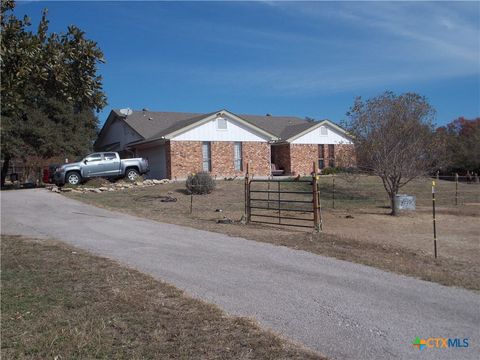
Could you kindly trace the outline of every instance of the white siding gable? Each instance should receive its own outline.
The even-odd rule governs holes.
[[[182,141],[234,141],[243,142],[247,141],[262,142],[268,141],[267,137],[239,122],[227,116],[223,115],[186,131],[172,138],[171,140]],[[224,129],[225,125],[224,121],[220,119],[220,123],[216,123],[218,118],[226,120],[226,129]]]
[[[297,144],[352,144],[351,140],[343,134],[337,130],[327,125],[323,125],[323,126],[316,128],[296,139],[290,143]],[[322,131],[325,134],[325,129],[326,127],[326,135],[322,135]],[[325,127],[323,130],[322,127]]]

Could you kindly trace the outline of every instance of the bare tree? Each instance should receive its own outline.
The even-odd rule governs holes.
[[[433,122],[436,112],[423,96],[413,93],[406,93],[398,96],[388,91],[381,95],[364,102],[358,97],[348,113],[349,119],[348,128],[353,137],[357,156],[357,163],[359,168],[366,170],[380,177],[390,200],[392,215],[396,215],[394,199],[400,188],[419,176],[425,175],[436,166],[434,147],[435,141]]]

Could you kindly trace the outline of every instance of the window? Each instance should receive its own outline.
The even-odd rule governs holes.
[[[242,143],[240,142],[235,142],[234,145],[234,167],[235,171],[241,171],[243,170],[242,157]]]
[[[335,149],[334,144],[329,144],[328,147],[329,165],[329,167],[335,167]]]
[[[324,156],[324,146],[325,145],[321,144],[319,145],[318,146],[318,165],[319,169],[323,169],[325,167]]]
[[[111,161],[116,160],[117,157],[115,153],[105,153],[104,156],[104,160]]]
[[[95,154],[91,154],[84,159],[88,162],[92,162],[101,161],[102,159],[102,155],[99,153],[93,153]]]
[[[224,118],[217,118],[217,130],[227,130],[227,120]]]
[[[203,142],[202,145],[202,167],[203,171],[207,172],[211,172],[211,143],[209,142]]]
[[[321,126],[320,129],[320,135],[325,136],[329,135],[328,134],[328,132],[327,127],[323,126]]]

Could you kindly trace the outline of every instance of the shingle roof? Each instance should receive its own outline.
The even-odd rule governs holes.
[[[126,116],[122,115],[118,110],[113,110],[117,116],[122,117],[127,124],[146,140],[151,139],[157,139],[161,137],[183,128],[216,113],[214,112],[208,114],[194,113],[172,112],[133,111],[132,115]],[[242,114],[237,116],[249,123],[277,137],[282,140],[288,139],[295,135],[300,133],[311,127],[315,126],[316,122],[311,122],[297,117],[289,116],[252,115]]]
[[[140,135],[146,139],[151,138],[167,129],[194,117],[203,116],[203,114],[193,113],[171,112],[134,111],[131,115],[127,116],[122,115],[119,110],[113,110],[118,116],[124,118],[124,121]]]
[[[309,128],[310,127],[315,125],[315,123],[295,117],[289,116],[273,116],[267,115],[263,116],[255,115],[238,115],[238,116],[256,126],[275,135],[281,139],[285,140],[296,134]]]

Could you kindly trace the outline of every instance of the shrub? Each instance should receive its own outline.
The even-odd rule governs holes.
[[[214,190],[215,186],[215,182],[209,173],[205,172],[200,172],[198,173],[189,175],[186,181],[186,187],[189,192],[195,194],[206,194],[210,193]]]
[[[329,167],[322,169],[322,174],[325,175],[337,174],[339,172],[339,168],[335,167]]]

